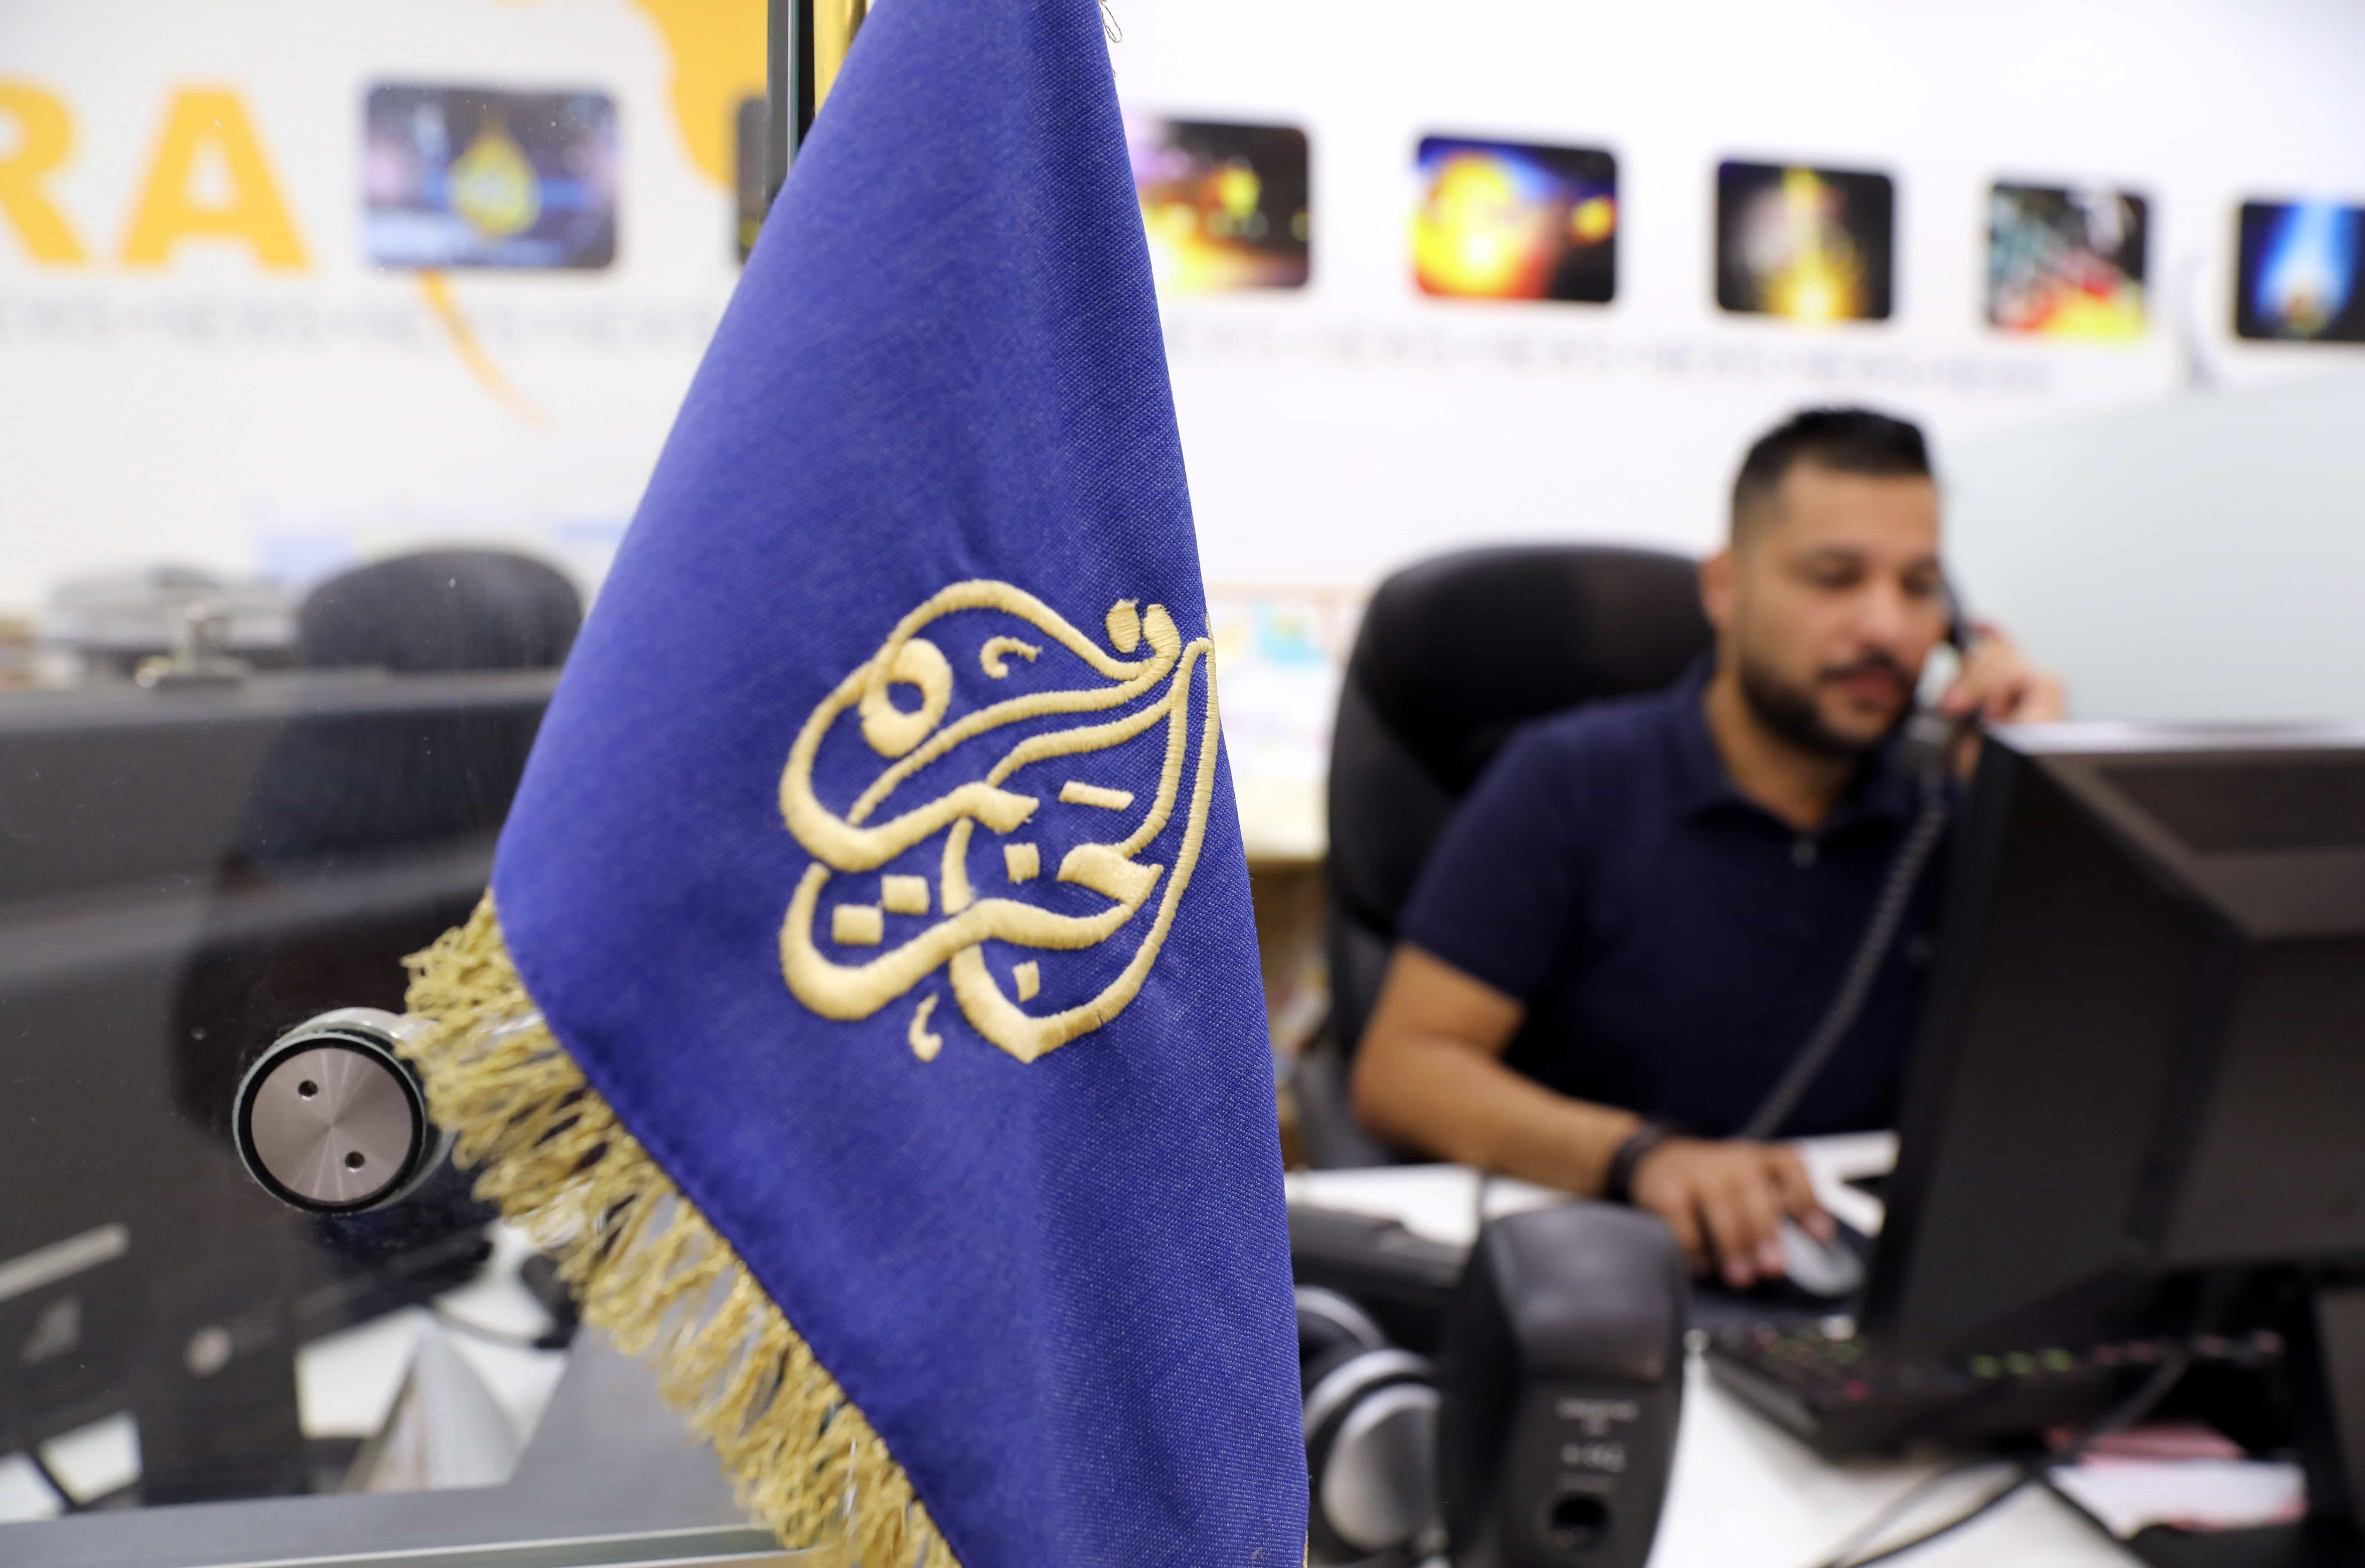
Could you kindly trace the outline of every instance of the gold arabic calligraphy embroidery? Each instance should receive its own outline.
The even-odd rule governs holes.
[[[903,618],[873,656],[849,673],[809,717],[793,743],[780,783],[780,807],[789,830],[815,861],[798,882],[780,933],[781,969],[790,990],[812,1012],[835,1020],[867,1019],[947,968],[956,1005],[973,1030],[1026,1062],[1114,1019],[1135,998],[1166,939],[1202,847],[1212,801],[1219,736],[1210,641],[1184,643],[1164,607],[1118,600],[1104,621],[1111,653],[1026,591],[1003,581],[977,580],[948,586]],[[1005,787],[1023,767],[1059,758],[1085,758],[1149,732],[1163,720],[1167,737],[1157,789],[1135,817],[1138,791],[1070,777],[1059,779],[1057,800],[1132,823],[1123,838],[1079,843],[1065,854],[1053,876],[1109,901],[1096,914],[1065,915],[1012,897],[981,896],[970,881],[969,855],[978,827],[1003,838],[1001,860],[1014,888],[1041,874],[1039,846],[1012,837],[1034,817],[1045,796]],[[922,633],[947,615],[985,610],[1014,617],[1087,664],[1099,684],[1028,691],[950,719],[955,671],[943,647]],[[1122,971],[1086,1001],[1042,1015],[1022,1010],[1041,990],[1042,966],[1032,957],[1012,968],[1010,996],[987,965],[986,941],[1041,951],[1087,949],[1116,939],[1148,909],[1150,916]],[[856,715],[863,742],[888,764],[841,815],[813,792],[813,767],[824,739],[848,711]],[[958,748],[1029,720],[1116,713],[1113,716],[1030,733],[1010,744],[981,776],[926,799],[925,789],[898,793]],[[835,879],[861,877],[942,833],[939,876],[881,875],[875,900],[840,889],[828,912],[830,940],[840,947],[885,947],[875,958],[841,964],[819,950],[814,925]],[[988,679],[1008,678],[1015,657],[1034,666],[1044,649],[1006,633],[983,639],[976,659]],[[932,991],[918,1002],[906,1037],[921,1060],[934,1059],[943,1041],[928,1025],[937,998]],[[1171,866],[1140,860],[1181,806],[1183,829]],[[936,921],[890,947],[888,916],[928,915],[933,895]],[[900,707],[889,694],[895,685],[917,689],[918,707]],[[1193,687],[1203,682],[1205,695],[1194,718]]]

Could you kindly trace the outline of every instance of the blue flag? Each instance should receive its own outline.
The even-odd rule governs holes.
[[[1274,1104],[1241,841],[1220,747],[1205,608],[1145,245],[1094,0],[889,0],[867,23],[751,258],[549,710],[477,918],[417,959],[412,1006],[441,1025],[420,1058],[438,1114],[458,1129],[486,1193],[558,1247],[591,1319],[650,1357],[764,1519],[793,1542],[854,1535],[867,1568],[955,1559],[967,1568],[1297,1563],[1306,1496]]]

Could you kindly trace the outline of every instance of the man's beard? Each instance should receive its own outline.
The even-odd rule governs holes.
[[[1859,760],[1881,748],[1911,715],[1911,704],[1901,704],[1896,720],[1871,739],[1860,739],[1836,732],[1824,722],[1810,690],[1788,683],[1744,651],[1737,655],[1738,685],[1747,705],[1758,722],[1788,744],[1811,755],[1842,760]],[[1899,663],[1878,653],[1869,653],[1847,665],[1819,672],[1817,679],[1840,678],[1873,668],[1894,674],[1901,690],[1911,690],[1911,676]]]

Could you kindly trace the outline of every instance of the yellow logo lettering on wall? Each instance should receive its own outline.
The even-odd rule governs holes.
[[[181,244],[191,239],[244,242],[265,268],[300,271],[309,263],[242,102],[232,89],[185,88],[174,95],[122,247],[121,261],[131,267],[163,266]],[[196,188],[201,160],[210,151],[224,177],[222,196],[201,196]]]
[[[45,191],[47,183],[71,157],[73,138],[72,116],[65,103],[54,95],[28,83],[0,80],[0,119],[15,129],[14,150],[0,151],[0,214],[32,259],[44,263],[72,265],[84,263],[87,255],[65,216]]]
[[[173,93],[140,187],[132,204],[118,259],[128,267],[162,268],[190,241],[227,241],[245,247],[263,268],[305,271],[309,260],[244,102],[236,91],[224,87],[188,87]],[[75,132],[73,112],[62,97],[28,81],[0,79],[0,225],[35,263],[62,266],[87,265],[90,254],[50,187],[73,157]]]
[[[731,137],[732,112],[738,100],[765,89],[766,9],[759,0],[633,0],[658,30],[672,65],[670,98],[684,147],[694,165],[717,186],[728,189],[733,180]]]

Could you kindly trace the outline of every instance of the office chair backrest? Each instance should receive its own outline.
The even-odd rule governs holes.
[[[289,720],[254,777],[237,839],[241,855],[263,864],[311,860],[339,853],[380,852],[493,833],[504,819],[548,696],[527,697],[507,672],[555,671],[565,660],[583,617],[580,594],[563,572],[527,555],[492,550],[443,549],[409,553],[355,567],[316,586],[297,609],[297,661],[305,671],[384,670],[401,677],[453,677],[443,685],[413,685],[416,710],[405,715],[371,703],[354,709],[323,697],[317,711]]]
[[[531,556],[481,548],[418,551],[352,568],[313,588],[297,610],[297,661],[304,668],[380,667],[399,673],[552,668],[563,664],[582,620],[581,596],[564,573]]]
[[[1600,546],[1509,546],[1458,553],[1415,565],[1386,579],[1371,600],[1345,674],[1334,735],[1328,785],[1329,951],[1335,1039],[1351,1054],[1375,1002],[1404,902],[1452,810],[1513,732],[1527,722],[1589,701],[1653,689],[1672,682],[1712,641],[1698,599],[1696,563],[1673,553]]]

